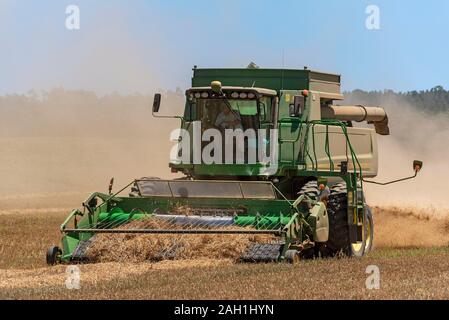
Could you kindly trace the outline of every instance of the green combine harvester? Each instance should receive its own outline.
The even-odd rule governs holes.
[[[252,241],[240,261],[283,261],[294,262],[304,257],[331,256],[342,253],[348,256],[360,257],[371,250],[373,243],[373,217],[364,197],[363,183],[389,184],[415,177],[423,164],[419,161],[413,161],[414,176],[383,183],[366,180],[378,174],[378,152],[376,134],[389,135],[388,118],[383,108],[358,105],[338,105],[342,99],[339,75],[308,70],[266,69],[255,68],[239,69],[202,69],[194,67],[193,72],[192,87],[186,91],[186,102],[183,116],[176,116],[181,121],[178,143],[169,165],[173,173],[182,173],[182,178],[170,180],[148,177],[134,180],[117,192],[112,192],[113,178],[108,193],[93,193],[83,204],[82,210],[73,210],[61,226],[62,247],[49,247],[46,257],[48,265],[86,261],[86,252],[101,233],[163,234],[179,237],[195,234],[222,234],[269,235],[269,241]],[[162,96],[156,93],[153,104],[153,116],[163,118],[159,113]],[[176,254],[176,242],[161,254],[161,259],[169,259]],[[354,122],[365,122],[374,125],[374,129],[367,126],[353,126]],[[134,224],[135,220],[155,223]]]

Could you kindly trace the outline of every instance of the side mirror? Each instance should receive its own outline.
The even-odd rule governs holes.
[[[159,110],[161,102],[161,95],[160,93],[156,93],[154,96],[153,107],[152,109],[153,113],[157,113]]]
[[[299,96],[294,96],[294,103],[289,105],[289,113],[290,117],[299,117],[303,112],[305,104],[305,97],[301,95],[297,95]]]
[[[413,168],[416,173],[418,173],[421,169],[423,165],[423,162],[418,160],[414,160],[413,163]]]

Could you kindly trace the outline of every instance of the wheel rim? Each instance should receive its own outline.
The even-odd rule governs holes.
[[[61,259],[62,255],[61,249],[60,251],[59,249],[55,255],[55,263],[59,263]]]
[[[366,253],[370,250],[372,241],[371,233],[372,231],[372,227],[371,220],[367,217],[365,217],[365,228],[362,229],[362,235],[363,241],[351,244],[351,248],[356,252],[360,252],[363,248],[364,249],[364,253]]]
[[[371,232],[372,234],[372,225],[371,220],[367,218],[366,221],[366,235],[365,248],[365,252],[367,252],[371,249],[372,239]]]

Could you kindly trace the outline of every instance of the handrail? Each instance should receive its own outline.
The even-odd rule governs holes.
[[[337,126],[341,128],[345,138],[347,146],[350,152],[355,174],[359,171],[358,173],[361,178],[362,176],[362,168],[357,156],[354,150],[348,135],[347,128],[346,124],[338,120],[313,120],[306,124],[307,128],[312,127],[312,141],[313,159],[310,153],[309,149],[310,147],[308,143],[304,155],[310,158],[312,163],[312,170],[317,171],[318,167],[318,160],[316,155],[315,132],[315,125],[322,125],[326,126],[325,148],[325,152],[329,159],[329,163],[331,171],[334,171],[334,160],[333,162],[329,146],[329,126]],[[304,138],[309,140],[309,134]]]

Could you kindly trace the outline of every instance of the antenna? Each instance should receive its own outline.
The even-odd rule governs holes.
[[[284,80],[284,76],[285,60],[285,51],[283,47],[282,49],[282,61],[281,78],[281,90],[283,90]]]
[[[285,50],[283,47],[282,52],[282,68],[285,68]]]

